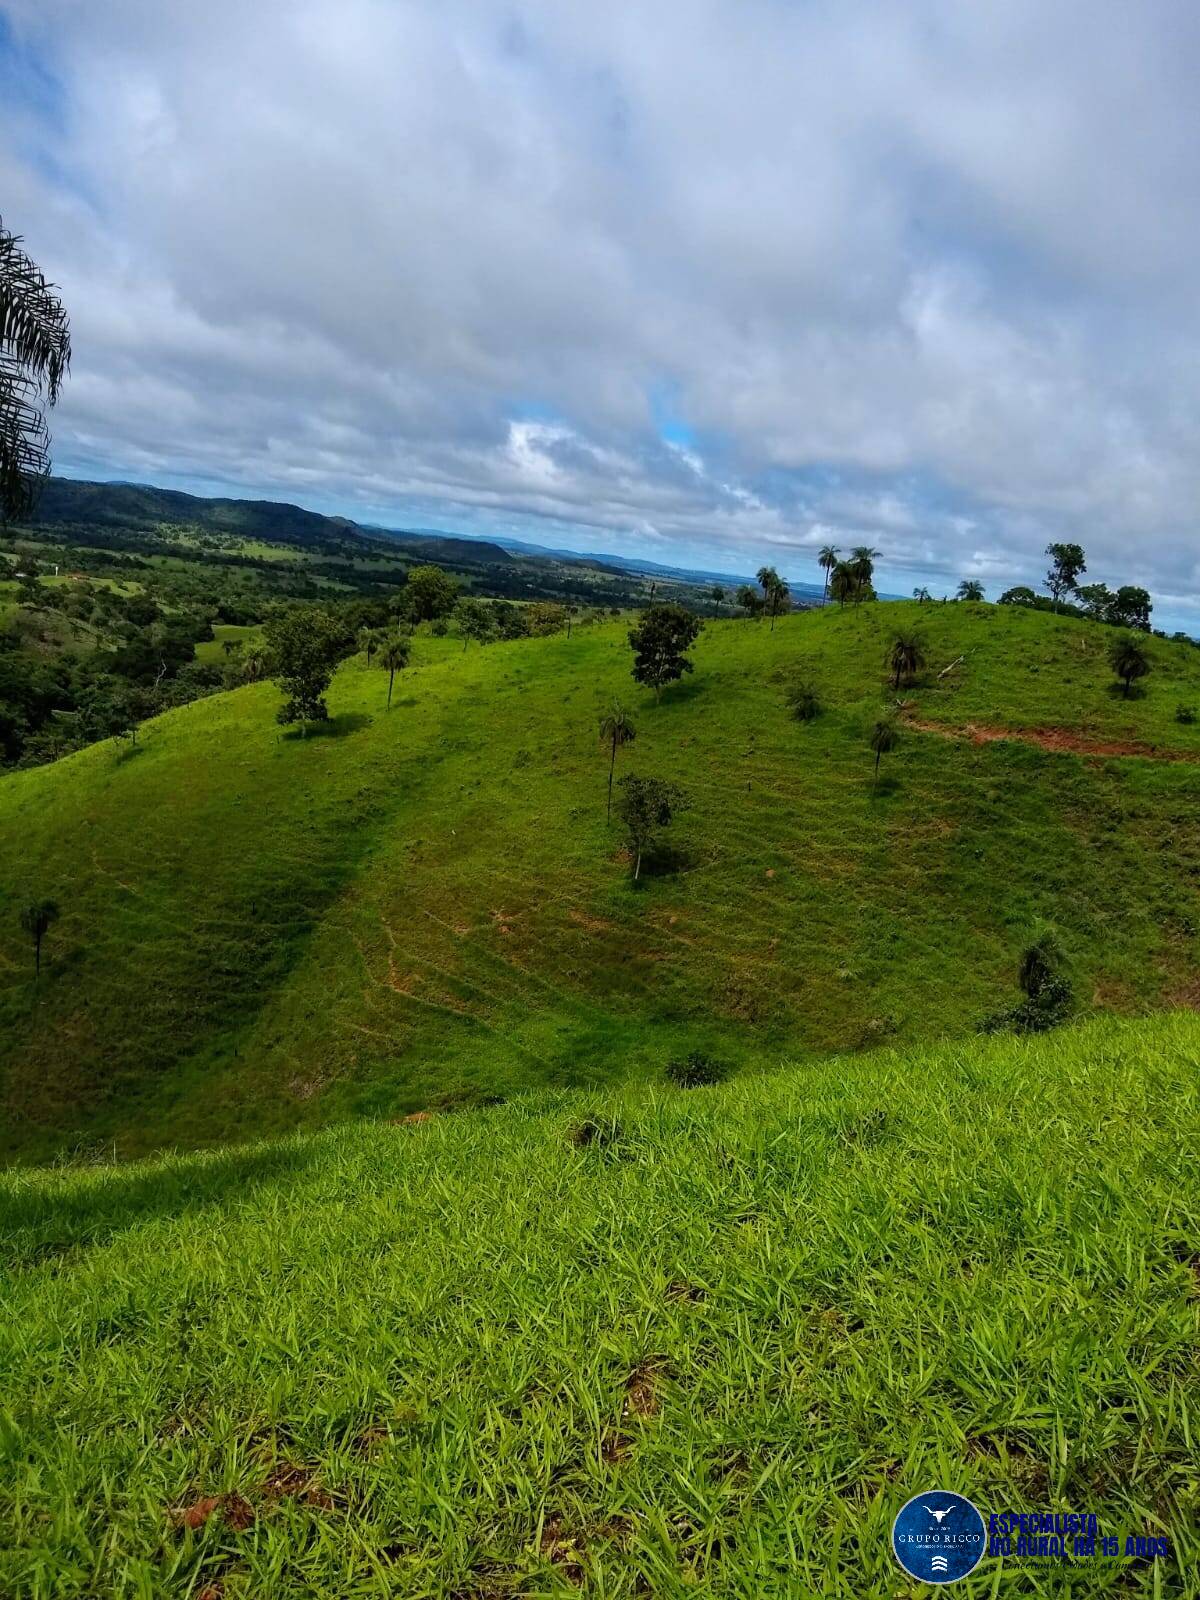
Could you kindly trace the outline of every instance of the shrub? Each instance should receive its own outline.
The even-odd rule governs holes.
[[[716,1085],[728,1077],[731,1069],[728,1064],[697,1051],[693,1051],[683,1058],[670,1060],[665,1067],[665,1076],[678,1088],[696,1088]]]
[[[1189,725],[1195,723],[1197,716],[1195,708],[1191,706],[1179,705],[1175,711],[1175,719],[1177,723]]]
[[[821,706],[817,692],[811,684],[803,682],[792,685],[788,690],[786,697],[789,708],[793,716],[798,720],[805,722],[815,719],[821,712]]]

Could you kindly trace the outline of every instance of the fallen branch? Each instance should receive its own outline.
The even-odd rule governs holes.
[[[962,663],[966,656],[961,654],[958,658],[943,669],[937,675],[939,680],[944,677]]]

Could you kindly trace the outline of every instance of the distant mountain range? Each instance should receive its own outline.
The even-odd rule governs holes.
[[[606,571],[695,585],[718,584],[731,589],[755,581],[753,576],[701,568],[679,567],[609,552],[579,552],[512,538],[491,538],[427,528],[397,529],[316,513],[287,502],[197,496],[180,491],[126,482],[94,482],[54,477],[44,485],[36,520],[53,525],[85,524],[155,530],[166,524],[185,525],[217,534],[311,547],[344,547],[349,540],[389,541],[428,559],[462,565],[485,566],[511,562],[515,557],[530,556]],[[820,599],[822,585],[791,580],[791,591],[796,600]]]

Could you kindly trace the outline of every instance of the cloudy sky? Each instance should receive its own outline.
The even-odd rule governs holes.
[[[1156,594],[1158,619],[1200,628],[1200,10],[1192,0],[295,0],[102,0],[0,0],[0,213],[65,292],[77,359],[53,426],[61,471],[280,498],[393,525],[450,527],[743,572],[771,559],[788,577],[813,579],[820,544],[877,544],[884,589],[1039,581],[1049,538],[1083,542],[1092,579],[1145,582]]]

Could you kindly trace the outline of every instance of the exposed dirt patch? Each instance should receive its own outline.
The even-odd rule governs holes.
[[[566,1528],[563,1520],[558,1514],[550,1514],[544,1521],[539,1543],[540,1554],[552,1563],[569,1582],[577,1586],[583,1583],[585,1569],[582,1560],[582,1538],[573,1537]]]
[[[264,1494],[271,1499],[293,1499],[322,1510],[333,1510],[334,1502],[332,1496],[322,1487],[316,1474],[309,1468],[291,1463],[284,1463],[274,1469],[264,1485]]]
[[[694,1303],[703,1301],[706,1297],[706,1291],[698,1285],[682,1280],[676,1280],[668,1285],[665,1292],[665,1296],[668,1301],[680,1301]]]
[[[394,1125],[404,1126],[424,1123],[432,1120],[433,1114],[425,1109],[406,1114],[401,1117],[392,1119]]]
[[[625,1385],[626,1394],[625,1407],[626,1414],[645,1419],[657,1416],[661,1410],[660,1386],[667,1373],[667,1364],[664,1358],[651,1356],[639,1363],[630,1374]]]
[[[606,1432],[601,1441],[600,1448],[601,1459],[608,1465],[619,1464],[628,1459],[632,1449],[632,1440],[626,1435],[616,1431]]]
[[[228,1526],[235,1532],[244,1531],[255,1522],[254,1508],[240,1495],[235,1491],[218,1496],[203,1496],[185,1506],[172,1508],[169,1515],[176,1526],[193,1530],[203,1527],[213,1515],[219,1512]]]
[[[1133,757],[1163,761],[1198,762],[1200,756],[1192,752],[1160,748],[1137,741],[1099,739],[1063,728],[1008,728],[990,724],[972,723],[954,726],[922,720],[905,713],[905,725],[911,729],[949,739],[967,741],[977,745],[1002,741],[1027,743],[1052,753],[1066,753],[1100,758]]]
[[[589,932],[599,934],[611,931],[613,925],[604,919],[590,915],[577,909],[572,909],[568,912],[569,920]]]

